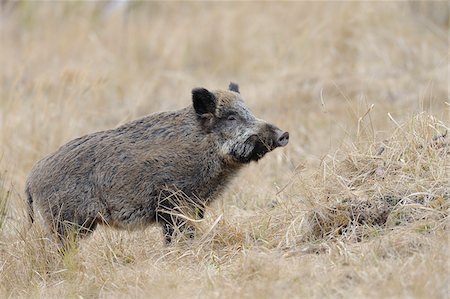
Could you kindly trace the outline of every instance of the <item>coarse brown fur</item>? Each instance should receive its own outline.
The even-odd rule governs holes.
[[[169,212],[178,205],[169,199],[176,191],[189,199],[190,204],[199,207],[199,215],[203,218],[203,207],[217,197],[230,180],[244,164],[260,159],[263,155],[277,147],[287,145],[288,134],[269,124],[254,117],[243,102],[237,84],[230,84],[230,91],[211,91],[201,88],[192,90],[193,105],[177,111],[156,113],[128,123],[114,129],[93,133],[73,140],[37,163],[28,177],[25,190],[30,208],[30,217],[33,222],[33,201],[49,227],[55,231],[63,244],[67,234],[66,227],[75,228],[78,235],[90,234],[100,222],[115,227],[129,229],[144,227],[156,221],[163,225],[166,241],[170,243],[175,227],[181,224],[180,218]]]

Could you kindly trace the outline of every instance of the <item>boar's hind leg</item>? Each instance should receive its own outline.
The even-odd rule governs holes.
[[[84,220],[79,219],[75,222],[66,221],[62,220],[57,223],[55,228],[59,242],[63,248],[67,248],[72,243],[73,245],[77,245],[78,240],[91,234],[96,228],[99,220],[93,217],[89,217]]]

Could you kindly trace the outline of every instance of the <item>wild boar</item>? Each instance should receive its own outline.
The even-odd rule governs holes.
[[[267,153],[278,147],[288,145],[289,135],[275,126],[255,117],[243,102],[237,84],[231,83],[228,90],[210,91],[204,88],[192,89],[192,105],[180,110],[157,113],[130,122],[113,129],[94,133],[72,140],[36,164],[27,178],[25,191],[29,207],[31,223],[34,219],[33,202],[48,226],[56,234],[63,245],[68,235],[68,228],[75,230],[78,236],[89,235],[100,223],[114,227],[128,229],[144,227],[156,221],[162,225],[166,243],[171,242],[175,229],[184,221],[172,211],[180,203],[169,199],[176,191],[188,199],[188,205],[196,206],[199,217],[203,217],[203,208],[216,198],[243,165],[260,159]]]

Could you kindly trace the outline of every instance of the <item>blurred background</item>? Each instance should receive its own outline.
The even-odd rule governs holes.
[[[1,4],[0,25],[0,146],[2,169],[7,171],[20,198],[26,176],[34,163],[66,142],[81,135],[114,127],[138,117],[158,111],[178,109],[191,104],[190,90],[200,86],[212,89],[225,89],[230,81],[239,83],[243,97],[257,116],[274,123],[291,133],[291,141],[288,147],[273,154],[257,165],[250,166],[243,178],[251,186],[273,190],[290,178],[295,168],[308,163],[318,164],[324,156],[357,137],[382,139],[383,131],[415,113],[426,111],[443,120],[449,120],[448,91],[448,2],[382,2],[360,3],[355,2],[217,3],[169,3],[133,1],[77,2],[15,2],[2,0]]]
[[[448,245],[448,133],[450,120],[449,87],[449,1],[405,2],[189,2],[102,1],[88,2],[32,2],[0,0],[0,297],[85,298],[163,297],[198,298],[444,298],[449,292]],[[102,226],[75,251],[61,255],[38,225],[28,226],[23,190],[25,178],[35,163],[75,137],[110,128],[151,113],[191,106],[191,88],[226,89],[230,81],[239,83],[242,96],[256,115],[290,132],[290,144],[247,166],[199,224],[201,234],[192,243],[163,246],[160,227],[152,226],[141,232],[118,231]]]

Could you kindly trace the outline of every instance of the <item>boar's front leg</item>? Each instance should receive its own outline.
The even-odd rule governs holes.
[[[158,222],[162,223],[163,228],[163,232],[166,244],[169,245],[172,241],[176,233],[181,233],[186,235],[190,239],[194,238],[195,233],[195,229],[191,225],[187,224],[185,220],[179,217],[165,213],[163,213],[158,215]]]

